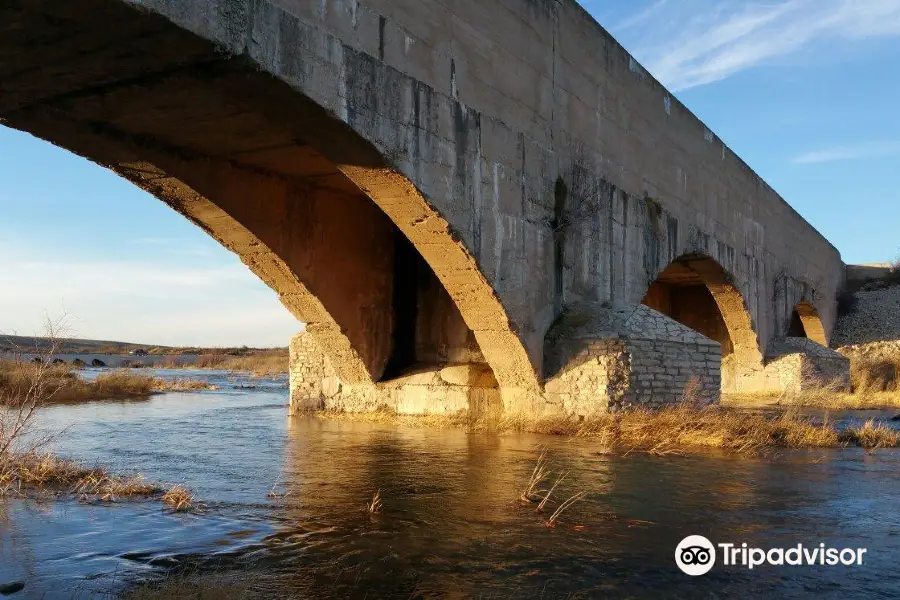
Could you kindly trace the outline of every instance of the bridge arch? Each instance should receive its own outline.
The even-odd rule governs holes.
[[[681,256],[673,261],[660,273],[649,287],[642,303],[722,344],[723,370],[732,366],[742,370],[760,368],[762,361],[759,339],[743,296],[734,283],[734,277],[713,258],[707,255],[694,253]]]
[[[351,128],[339,116],[286,83],[260,71],[251,60],[221,54],[213,44],[162,18],[119,1],[81,0],[75,3],[15,2],[0,11],[10,27],[0,43],[0,78],[3,82],[0,111],[3,124],[27,132],[105,166],[171,206],[239,256],[252,271],[278,293],[283,304],[303,322],[341,379],[349,383],[376,383],[416,359],[417,340],[409,315],[423,316],[416,294],[429,296],[425,312],[434,313],[440,330],[431,345],[461,349],[441,356],[446,360],[467,359],[487,362],[501,386],[537,389],[533,366],[500,301],[473,256],[444,218],[407,178],[392,168],[392,160]],[[67,39],[82,40],[77,52],[63,41]],[[33,52],[33,39],[43,39],[40,53]]]
[[[805,337],[823,346],[828,347],[828,341],[824,326],[816,308],[811,302],[805,300],[798,303],[792,312],[791,319],[787,335],[789,337]]]

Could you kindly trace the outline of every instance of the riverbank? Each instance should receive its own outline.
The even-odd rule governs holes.
[[[321,419],[375,423],[394,426],[463,429],[472,433],[489,432],[501,434],[524,433],[595,438],[610,452],[643,452],[655,455],[687,454],[715,450],[738,454],[754,454],[777,448],[834,448],[856,446],[869,449],[900,446],[900,432],[883,423],[868,421],[860,425],[839,429],[827,420],[803,414],[794,408],[775,411],[748,411],[725,407],[694,408],[686,403],[656,410],[633,408],[619,413],[599,414],[581,419],[564,415],[535,417],[521,414],[508,415],[492,418],[473,418],[463,413],[452,415],[401,415],[388,411],[364,413],[320,412],[317,416]]]
[[[0,362],[0,405],[15,405],[24,398],[39,395],[43,404],[51,404],[147,397],[155,393],[170,391],[194,391],[214,389],[209,383],[200,380],[187,378],[165,378],[149,376],[123,369],[100,374],[94,380],[88,381],[79,377],[75,368],[68,366],[6,360]]]

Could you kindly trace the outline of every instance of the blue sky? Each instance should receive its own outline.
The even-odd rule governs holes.
[[[846,262],[882,262],[900,254],[900,120],[897,108],[900,86],[900,0],[769,0],[763,3],[720,0],[584,0],[586,7],[615,37],[840,250]],[[139,341],[143,343],[282,346],[300,326],[275,297],[239,260],[171,209],[106,170],[24,134],[0,128],[0,333],[39,334],[45,316],[66,315],[70,333],[82,337]]]

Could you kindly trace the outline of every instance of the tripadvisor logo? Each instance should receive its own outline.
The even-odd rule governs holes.
[[[714,545],[707,538],[697,535],[690,535],[682,540],[676,548],[675,555],[676,564],[685,573],[692,576],[696,576],[705,574],[714,566],[716,557]]]
[[[750,547],[746,544],[720,543],[715,545],[704,536],[692,535],[683,539],[675,549],[675,559],[677,566],[685,573],[692,576],[703,575],[710,571],[716,562],[717,546],[724,566],[740,566],[750,570],[762,565],[785,566],[817,565],[832,566],[858,566],[863,564],[863,556],[868,550],[864,548],[846,548],[840,549],[828,547],[823,543],[810,547],[801,544],[788,548],[773,548],[766,550],[760,548]]]

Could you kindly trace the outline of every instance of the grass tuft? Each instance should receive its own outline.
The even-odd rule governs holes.
[[[553,492],[563,480],[567,477],[568,473],[565,472],[558,476],[555,482],[547,492],[536,508],[536,512],[543,512],[544,509]]]
[[[868,420],[863,425],[846,429],[841,432],[840,436],[843,441],[869,449],[896,447],[900,444],[900,432],[881,423],[877,423],[873,420]]]
[[[371,515],[380,514],[383,507],[383,505],[380,494],[380,489],[374,493],[370,502],[366,504],[366,511]]]
[[[161,496],[161,500],[168,505],[175,511],[179,512],[189,510],[193,508],[195,499],[188,489],[183,486],[176,485],[171,487]]]
[[[545,490],[540,490],[539,487],[550,474],[552,472],[547,468],[546,451],[545,449],[539,457],[527,484],[520,495],[520,499],[525,502],[536,502],[535,498],[537,494]]]
[[[580,501],[586,497],[588,493],[587,491],[581,491],[570,497],[559,505],[546,523],[547,527],[555,527],[557,521],[562,514],[578,501]]]

